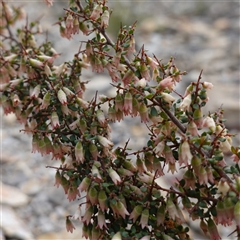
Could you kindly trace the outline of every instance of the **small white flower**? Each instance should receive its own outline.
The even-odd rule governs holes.
[[[181,104],[180,105],[180,109],[183,111],[187,111],[185,110],[189,111],[190,106],[191,102],[191,94],[188,94],[183,100]]]
[[[104,137],[99,135],[98,138],[98,139],[100,143],[103,147],[109,148],[114,145],[113,144],[111,141]]]

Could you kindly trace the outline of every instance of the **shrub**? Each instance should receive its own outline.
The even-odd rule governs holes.
[[[184,215],[193,220],[198,220],[201,230],[211,239],[221,239],[216,225],[228,226],[233,224],[237,226],[233,234],[240,236],[240,170],[239,166],[240,148],[232,146],[232,136],[225,127],[222,109],[204,116],[201,109],[208,103],[208,91],[214,86],[210,83],[202,80],[202,71],[197,80],[187,87],[183,96],[174,90],[186,73],[177,68],[172,57],[168,63],[162,63],[155,55],[149,56],[143,45],[139,52],[135,51],[134,33],[136,25],[120,27],[116,42],[112,41],[106,31],[111,17],[111,11],[105,1],[87,1],[71,0],[64,16],[58,22],[61,36],[70,40],[73,35],[81,33],[88,36],[88,41],[82,42],[80,50],[75,53],[74,59],[56,66],[54,62],[59,55],[49,42],[38,45],[35,39],[40,32],[39,22],[32,22],[23,28],[13,30],[12,26],[24,17],[24,11],[2,2],[1,11],[3,13],[0,32],[2,37],[1,74],[1,104],[6,115],[13,112],[25,128],[24,132],[32,134],[32,152],[39,152],[43,155],[51,154],[53,160],[58,160],[61,164],[56,169],[56,186],[62,186],[70,202],[85,197],[85,201],[78,206],[85,205],[86,211],[82,215],[79,208],[74,216],[66,216],[66,229],[71,232],[75,229],[72,220],[80,219],[83,223],[83,237],[94,239],[191,239]],[[115,147],[111,139],[111,122],[124,121],[125,116],[140,118],[142,125],[148,128],[148,139],[144,147],[135,151],[128,148],[128,141],[122,146]],[[112,81],[111,85],[116,91],[115,97],[95,94],[90,102],[83,96],[88,83],[81,78],[82,72],[90,69],[97,73],[107,72]],[[175,175],[177,171],[181,175],[168,189],[160,185],[157,180],[167,174]],[[225,160],[230,153],[231,157],[227,165]],[[48,5],[52,5],[53,0],[45,0]],[[107,114],[104,110],[105,105],[108,109]]]

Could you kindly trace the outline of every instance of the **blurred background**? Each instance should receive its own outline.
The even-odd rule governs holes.
[[[239,37],[240,29],[240,3],[232,1],[217,1],[213,2],[203,1],[117,1],[108,1],[113,11],[112,17],[108,31],[111,38],[115,40],[120,25],[132,25],[137,19],[137,28],[135,36],[137,49],[140,49],[142,45],[165,63],[173,56],[178,68],[189,73],[183,79],[179,91],[183,92],[185,87],[192,81],[196,81],[203,68],[203,81],[213,82],[214,87],[209,93],[210,100],[205,111],[214,111],[220,107],[224,108],[228,127],[232,133],[238,133],[234,140],[236,146],[240,144],[240,98],[240,70],[240,41]],[[23,128],[17,123],[13,115],[4,116],[1,111],[1,186],[1,207],[2,217],[0,233],[0,239],[19,240],[81,239],[80,222],[74,222],[76,229],[73,234],[65,232],[65,216],[74,214],[78,205],[78,201],[69,203],[61,188],[54,187],[54,179],[55,171],[44,167],[48,165],[54,166],[58,163],[48,158],[43,158],[38,154],[31,154],[31,137],[19,131]],[[87,38],[82,35],[76,35],[72,41],[60,38],[58,27],[53,25],[63,13],[63,7],[67,7],[67,1],[56,1],[52,8],[48,8],[42,1],[12,1],[12,4],[24,6],[30,22],[41,18],[43,30],[48,32],[48,39],[54,43],[54,48],[62,54],[58,62],[71,60],[80,45],[80,41]],[[140,127],[140,121],[132,121],[127,118],[124,122],[114,124],[113,142],[121,144],[131,136],[130,147],[137,148],[144,145],[146,138],[146,131]],[[109,77],[104,74],[96,75],[89,71],[83,73],[82,80],[90,80],[87,97],[91,99],[97,89],[102,94],[114,94],[109,83]],[[207,239],[201,233],[197,224],[191,221],[190,225],[195,231],[192,239]],[[220,226],[224,239],[236,239],[232,236],[228,237],[232,229]],[[38,39],[39,43],[45,40],[46,34]],[[23,27],[25,22],[20,23]]]

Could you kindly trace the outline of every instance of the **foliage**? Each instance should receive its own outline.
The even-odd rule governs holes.
[[[203,116],[202,109],[208,102],[207,92],[214,86],[210,83],[203,81],[200,73],[199,78],[188,86],[183,96],[174,90],[186,73],[177,68],[172,57],[168,63],[163,63],[154,55],[150,57],[143,47],[136,53],[134,34],[136,24],[120,27],[116,42],[111,41],[106,31],[108,27],[111,11],[105,1],[94,0],[70,0],[64,16],[58,22],[61,36],[71,40],[72,36],[80,33],[89,36],[87,42],[82,42],[80,50],[76,52],[72,61],[65,62],[58,66],[54,65],[54,61],[59,55],[49,42],[38,45],[34,38],[42,31],[38,22],[27,23],[24,27],[13,31],[12,26],[24,17],[24,11],[20,8],[15,8],[2,1],[1,9],[2,15],[0,33],[2,37],[1,46],[1,104],[6,115],[13,112],[25,128],[24,132],[32,134],[32,152],[40,152],[43,156],[50,153],[53,159],[60,161],[60,166],[56,168],[56,186],[62,186],[70,202],[84,198],[75,215],[66,217],[66,227],[71,233],[75,228],[72,221],[77,219],[83,222],[83,237],[94,239],[190,239],[186,216],[190,220],[199,220],[201,230],[211,239],[221,239],[216,225],[236,225],[235,235],[240,236],[240,148],[232,146],[232,136],[225,127],[222,110]],[[128,141],[122,147],[115,147],[111,139],[111,122],[124,121],[125,116],[140,117],[142,123],[149,131],[146,146],[134,152],[128,148]],[[90,68],[97,73],[107,71],[112,80],[111,86],[116,90],[115,98],[96,94],[91,101],[86,101],[84,94],[88,83],[81,80],[82,71]],[[156,179],[163,177],[167,172],[174,174],[180,172],[181,178],[176,179],[170,188],[165,188],[158,184]],[[79,209],[81,205],[85,205],[86,211],[82,214]],[[53,1],[45,0],[48,5],[52,5]],[[228,165],[224,161],[231,155]],[[108,108],[107,114],[103,109],[107,104]]]

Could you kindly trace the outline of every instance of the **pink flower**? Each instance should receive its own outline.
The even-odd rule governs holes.
[[[159,156],[161,156],[162,152],[163,153],[165,146],[165,141],[160,141],[162,142],[159,142],[155,148],[153,150],[155,153],[156,154]]]
[[[89,177],[85,177],[82,181],[78,187],[78,190],[82,192],[84,191],[87,192],[89,187],[91,183],[91,179]]]
[[[187,126],[187,131],[186,132],[192,136],[198,136],[199,135],[197,126],[194,121],[191,121]]]
[[[103,211],[108,209],[107,202],[106,203],[107,199],[107,196],[104,190],[100,190],[99,194],[98,195],[98,200],[100,207],[101,210]]]
[[[56,112],[53,112],[51,115],[51,124],[53,129],[59,128],[60,126],[59,120],[58,116]]]
[[[141,118],[141,122],[144,122],[145,123],[149,121],[148,109],[145,103],[143,102],[142,102],[139,107],[139,113]]]
[[[130,215],[129,219],[133,219],[133,224],[142,213],[142,205],[137,205],[137,207],[136,205]]]
[[[210,235],[210,239],[213,240],[221,240],[221,238],[219,234],[216,226],[213,220],[210,218],[208,221],[208,231]]]
[[[44,0],[48,7],[52,6],[54,1],[55,0]]]
[[[67,198],[70,202],[71,201],[75,200],[77,196],[80,196],[79,192],[76,186],[70,186],[68,190],[68,194],[67,192],[68,196]]]
[[[101,18],[101,27],[106,28],[108,27],[109,23],[109,11],[107,10],[105,10],[102,15]]]
[[[100,16],[102,12],[102,6],[100,5],[96,5],[94,8],[92,13],[91,14],[90,19],[95,20],[97,20]]]
[[[97,119],[101,126],[104,126],[106,122],[106,121],[103,111],[98,109],[96,115],[97,115]]]
[[[66,219],[66,226],[67,232],[71,232],[72,233],[75,228],[71,221],[70,220],[68,216]]]
[[[173,90],[175,83],[172,77],[170,76],[166,77],[165,79],[161,80],[158,86],[158,89],[162,90],[167,89],[171,91]]]
[[[191,162],[192,157],[193,157],[191,153],[189,144],[188,143],[186,139],[180,146],[179,149],[179,164],[180,166],[184,163],[186,167],[188,164],[190,160]]]
[[[78,141],[78,142],[75,147],[75,157],[77,162],[79,162],[83,163],[84,161],[85,160],[83,147],[81,141]]]
[[[135,80],[135,76],[133,72],[131,71],[133,70],[128,70],[125,74],[122,79],[123,84],[124,82],[124,87],[126,87],[134,78]]]
[[[124,97],[124,103],[123,108],[125,115],[127,115],[132,112],[132,94],[129,92],[127,92]]]
[[[152,80],[151,79],[150,72],[146,65],[143,63],[142,65],[141,63],[140,69],[140,73],[142,77],[143,78],[144,78],[148,81]]]
[[[32,98],[30,99],[35,99],[39,96],[41,88],[41,85],[37,85],[32,91],[30,97]]]
[[[146,227],[147,226],[148,226],[149,211],[149,209],[145,208],[142,212],[140,222],[140,226],[141,224],[142,229]]]
[[[87,193],[87,200],[91,200],[90,201],[92,205],[96,205],[98,202],[98,193],[96,189],[92,186],[91,185]]]
[[[87,225],[89,225],[90,222],[93,214],[93,206],[89,206],[85,212],[85,213],[82,219],[83,220],[81,221]]]
[[[105,217],[104,213],[100,210],[99,209],[97,218],[98,220],[98,225],[97,226],[101,229],[103,229],[103,227],[107,228]]]
[[[117,215],[123,216],[121,217],[125,219],[126,215],[129,215],[129,213],[124,205],[121,201],[117,201],[115,208]]]
[[[200,167],[198,176],[199,180],[199,183],[202,184],[206,184],[207,186],[208,182],[208,175],[206,170],[205,167],[201,166]]]

